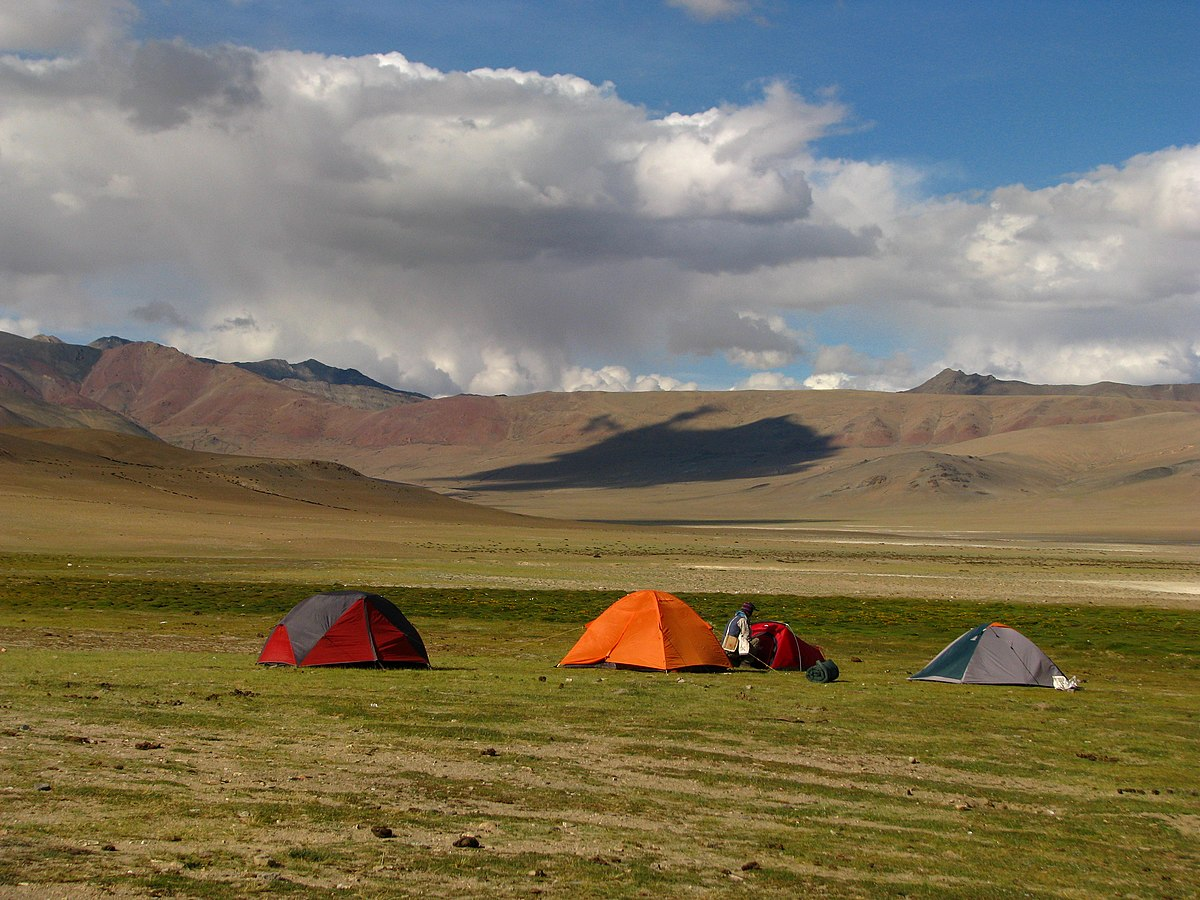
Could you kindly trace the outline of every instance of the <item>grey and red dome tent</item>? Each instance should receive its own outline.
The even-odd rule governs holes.
[[[428,654],[419,633],[394,604],[382,596],[361,591],[347,590],[314,595],[298,603],[272,630],[258,659],[259,664],[306,666],[328,666],[429,667]]]
[[[908,680],[919,680],[971,684],[1016,685],[1050,687],[1068,690],[1075,688],[1075,680],[1066,678],[1061,670],[1030,640],[1015,629],[997,621],[970,629],[948,645],[920,671],[910,676]]]

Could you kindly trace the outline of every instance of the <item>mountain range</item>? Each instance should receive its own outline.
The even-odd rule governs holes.
[[[47,337],[29,339],[0,332],[0,427],[15,435],[36,428],[42,441],[66,428],[115,433],[207,454],[338,463],[372,479],[415,485],[500,510],[560,518],[666,522],[823,523],[924,528],[1118,534],[1128,531],[1193,539],[1200,535],[1200,385],[1033,385],[947,370],[908,392],[806,391],[575,393],[430,398],[314,361],[226,363],[192,357],[171,347],[110,337],[79,346]]]

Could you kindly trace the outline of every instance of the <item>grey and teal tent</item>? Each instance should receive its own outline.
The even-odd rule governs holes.
[[[1073,679],[1067,679],[1059,668],[1031,641],[1015,629],[994,621],[969,630],[947,646],[922,670],[910,676],[908,680],[916,680],[976,684],[1017,685],[1052,687],[1074,686]]]

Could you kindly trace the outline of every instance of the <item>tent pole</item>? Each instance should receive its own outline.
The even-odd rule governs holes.
[[[752,653],[747,655],[755,660],[760,663],[767,669],[778,674],[778,670],[773,667],[768,663]]]

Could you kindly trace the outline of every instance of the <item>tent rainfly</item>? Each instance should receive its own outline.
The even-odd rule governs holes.
[[[909,680],[935,681],[952,683],[1037,686],[1069,690],[1077,686],[1075,679],[1069,678],[1031,641],[1015,629],[998,622],[980,625],[966,632],[946,647],[922,670],[910,676]]]
[[[602,666],[653,671],[727,671],[731,666],[712,629],[687,603],[668,593],[650,590],[640,590],[620,598],[586,626],[584,634],[560,662],[559,667]]]
[[[393,603],[381,596],[360,591],[347,590],[314,595],[298,603],[272,630],[258,659],[258,663],[300,666],[323,666],[430,667],[428,655],[419,633]]]
[[[784,623],[767,620],[761,620],[751,624],[751,638],[758,638],[759,651],[751,661],[751,665],[759,664],[776,671],[799,670],[806,670],[825,659],[821,648],[807,643],[800,639],[789,626]]]

